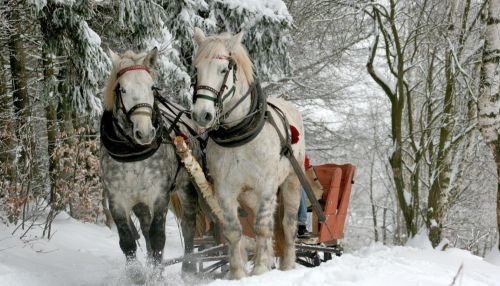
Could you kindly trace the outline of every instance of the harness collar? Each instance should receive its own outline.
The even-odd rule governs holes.
[[[226,128],[223,127],[209,132],[209,137],[217,144],[224,147],[236,147],[241,146],[251,141],[259,134],[263,127],[266,119],[267,103],[266,98],[261,89],[260,85],[257,80],[250,87],[249,91],[251,98],[251,106],[250,110],[240,123],[232,127]]]
[[[157,131],[156,136],[150,145],[141,145],[136,143],[127,136],[116,120],[111,111],[105,111],[102,116],[101,120],[100,133],[101,141],[107,152],[112,158],[119,162],[134,162],[144,160],[153,155],[159,148],[162,142],[163,130],[160,117],[156,117],[156,119],[153,123]]]

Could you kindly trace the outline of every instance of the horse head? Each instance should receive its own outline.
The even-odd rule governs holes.
[[[121,55],[119,55],[110,50],[109,53],[112,60],[113,68],[112,72],[105,90],[104,104],[107,111],[112,111],[114,116],[124,133],[138,144],[143,145],[147,145],[151,143],[155,137],[157,131],[154,125],[153,119],[155,111],[154,105],[155,101],[154,88],[153,69],[156,63],[158,56],[158,50],[155,48],[148,53],[138,54],[128,51]]]
[[[204,128],[212,127],[220,120],[219,116],[231,105],[231,102],[236,102],[241,95],[240,90],[242,86],[248,86],[253,80],[253,66],[246,50],[241,43],[243,33],[241,32],[235,35],[224,33],[220,35],[206,37],[199,28],[195,28],[194,33],[194,39],[198,47],[195,53],[194,64],[197,71],[197,81],[193,98],[193,102],[192,115],[195,122],[199,127]]]

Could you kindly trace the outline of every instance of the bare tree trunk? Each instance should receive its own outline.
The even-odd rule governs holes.
[[[49,169],[50,191],[50,202],[53,202],[55,192],[56,184],[56,176],[55,172],[57,161],[56,163],[54,151],[56,146],[57,134],[57,105],[54,98],[49,98],[54,95],[46,94],[47,99],[48,103],[45,109],[46,113],[47,143],[47,153],[49,160]],[[51,90],[50,88],[53,75],[54,77],[54,72],[52,60],[48,54],[46,50],[43,53],[44,77],[45,88],[50,94]]]
[[[377,212],[374,200],[373,193],[373,186],[374,167],[375,159],[373,154],[372,157],[370,167],[370,172],[369,193],[370,199],[372,214],[373,219],[374,237],[375,241],[378,241],[379,239],[377,221]]]
[[[403,53],[397,27],[395,23],[395,2],[391,0],[391,13],[387,20],[391,26],[385,30],[379,11],[374,6],[374,20],[379,28],[383,31],[382,34],[386,46],[389,46],[388,41],[392,40],[395,48],[396,60],[392,66],[397,84],[394,90],[390,87],[386,83],[375,70],[373,65],[378,47],[379,35],[376,35],[374,44],[371,48],[370,56],[366,67],[369,74],[372,78],[383,90],[388,97],[391,103],[391,135],[393,143],[393,151],[389,159],[395,185],[398,202],[405,222],[406,232],[408,237],[414,236],[417,232],[415,201],[419,199],[406,190],[404,173],[403,150],[403,114],[407,92],[404,85],[404,75],[405,71]],[[390,38],[387,33],[391,34]]]
[[[436,180],[434,180],[429,191],[428,200],[427,222],[429,231],[429,238],[435,248],[441,242],[443,224],[446,217],[451,168],[450,147],[449,141],[452,130],[453,114],[453,101],[455,85],[455,80],[452,73],[452,56],[450,50],[446,56],[445,64],[446,82],[442,120],[439,137],[438,152],[435,168],[438,174]]]
[[[11,26],[11,33],[8,40],[9,56],[9,60],[12,79],[13,101],[15,116],[17,121],[16,132],[17,138],[21,138],[19,133],[21,129],[27,126],[30,113],[29,105],[30,107],[27,84],[26,57],[21,34],[21,27],[19,11],[21,9],[15,1],[10,1],[6,4],[10,6],[8,14],[8,19]],[[24,149],[21,158],[21,162],[25,159],[27,151]],[[27,148],[30,145],[26,142],[23,143],[23,148]]]
[[[50,192],[49,202],[53,204],[56,190],[56,176],[55,171],[57,162],[56,161],[54,152],[55,150],[58,131],[57,106],[57,95],[58,91],[56,87],[55,73],[53,55],[56,52],[52,50],[51,42],[54,42],[50,24],[55,8],[54,3],[49,3],[42,11],[39,21],[44,42],[42,48],[43,79],[44,87],[44,96],[47,103],[45,107],[47,138],[47,155],[49,159],[49,170]]]
[[[500,92],[500,75],[499,71],[500,53],[500,0],[489,0],[487,23],[485,35],[485,41],[483,53],[483,62],[481,71],[480,92],[478,103],[479,123],[479,128],[486,143],[490,148],[495,160],[497,171],[497,227],[500,236]]]
[[[8,95],[7,76],[7,69],[2,69],[8,64],[2,53],[0,51],[0,107],[2,119],[0,123],[0,143],[0,162],[2,162],[2,166],[0,166],[1,172],[5,179],[12,182],[15,178],[15,169],[13,165],[15,158],[15,141],[16,141],[13,123],[14,122],[11,118],[12,104],[11,99]]]

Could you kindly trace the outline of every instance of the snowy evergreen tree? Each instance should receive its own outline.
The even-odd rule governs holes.
[[[281,0],[265,1],[219,1],[211,2],[211,9],[214,13],[213,18],[217,19],[216,32],[228,31],[234,33],[241,31],[245,31],[244,45],[246,46],[255,65],[257,76],[262,80],[272,80],[289,73],[290,67],[288,51],[288,47],[291,41],[288,29],[291,25],[292,19],[285,5]]]
[[[58,77],[62,80],[59,89],[59,102],[68,100],[77,111],[85,113],[89,112],[94,115],[100,113],[102,109],[98,94],[99,89],[110,65],[109,60],[101,46],[100,37],[88,26],[88,20],[95,16],[92,1],[87,0],[73,1],[35,1],[36,10],[41,14],[42,30],[43,36],[47,50],[56,55],[62,62],[59,66]]]
[[[163,6],[168,16],[167,25],[175,39],[173,46],[178,52],[179,59],[178,66],[180,71],[195,76],[191,62],[193,51],[193,33],[194,27],[200,27],[208,34],[227,32],[236,33],[241,31],[245,32],[244,42],[256,67],[256,73],[259,78],[265,81],[288,74],[290,67],[287,48],[290,42],[290,38],[288,30],[291,25],[292,18],[289,14],[285,5],[281,0],[265,1],[235,1],[205,0],[189,1],[177,0],[173,1],[164,1]],[[188,96],[190,82],[185,82],[185,86],[180,91],[182,98]]]

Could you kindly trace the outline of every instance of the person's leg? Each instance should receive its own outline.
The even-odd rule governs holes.
[[[307,223],[307,212],[306,199],[306,195],[304,191],[302,190],[301,189],[301,194],[300,203],[298,211],[298,224],[301,225],[306,225]]]
[[[298,229],[297,234],[299,237],[308,235],[307,226],[306,228],[307,222],[307,211],[306,200],[306,196],[305,192],[301,189],[301,197],[298,212]]]

